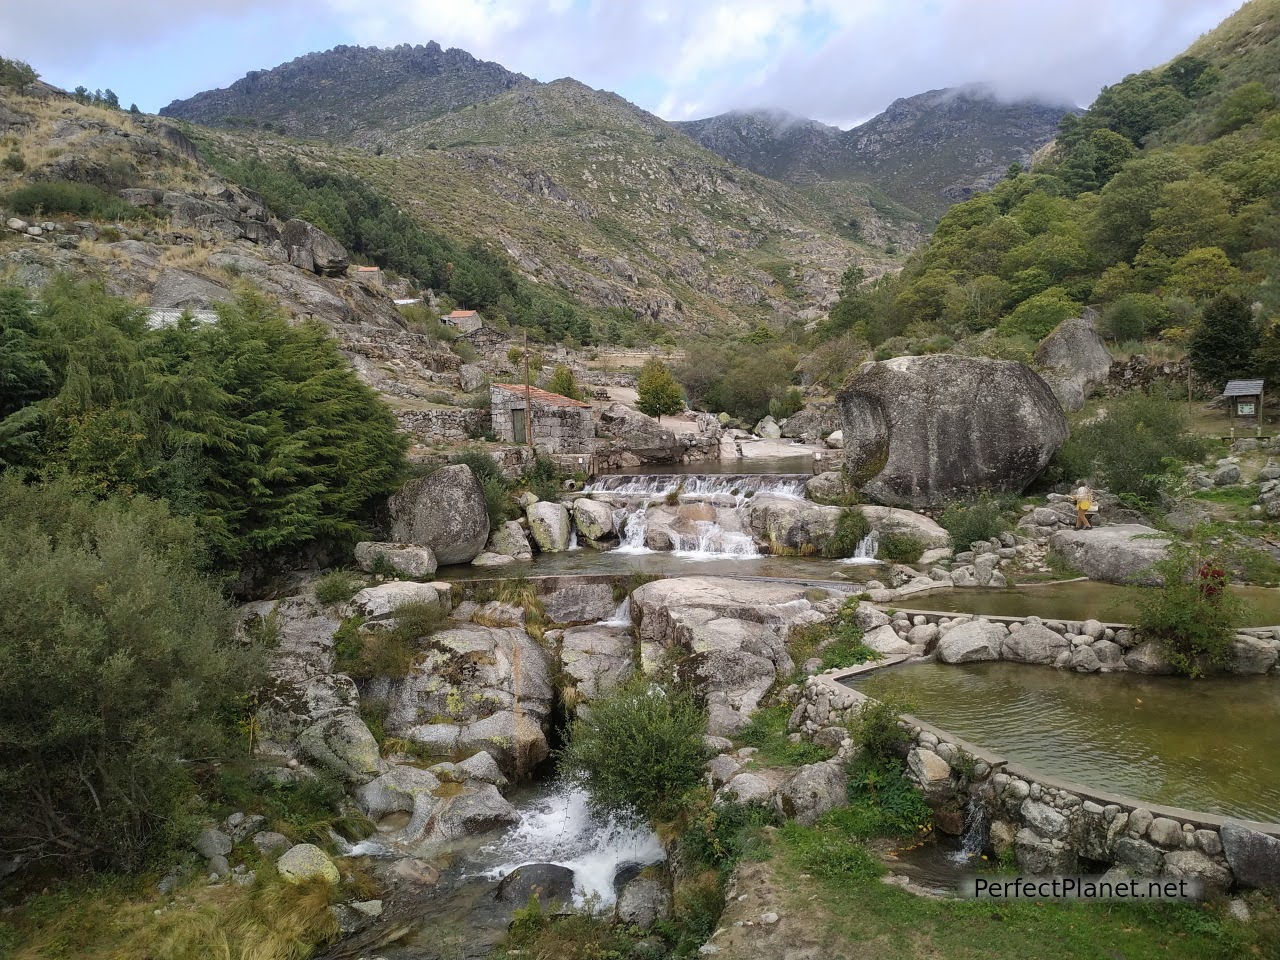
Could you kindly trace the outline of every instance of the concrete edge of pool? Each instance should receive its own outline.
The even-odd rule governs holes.
[[[1074,782],[1036,771],[962,738],[952,732],[913,715],[904,713],[899,716],[905,722],[955,745],[976,759],[987,763],[992,769],[992,775],[1000,772],[1074,794],[1104,806],[1113,804],[1128,808],[1148,810],[1152,815],[1194,824],[1197,828],[1218,829],[1227,823],[1239,824],[1261,833],[1280,839],[1280,823],[1268,822],[1187,809],[1125,796]],[[853,689],[846,680],[911,662],[926,662],[925,658],[917,658],[907,654],[896,654],[871,662],[815,675],[811,678],[825,684],[836,685],[847,690]],[[873,699],[858,691],[854,691],[867,700]]]

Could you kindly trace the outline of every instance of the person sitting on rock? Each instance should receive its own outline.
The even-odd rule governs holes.
[[[1080,481],[1074,495],[1076,511],[1075,530],[1093,529],[1088,514],[1093,508],[1093,493],[1084,481]]]

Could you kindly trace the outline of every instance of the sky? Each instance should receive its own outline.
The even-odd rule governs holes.
[[[27,60],[50,82],[62,87],[111,88],[127,104],[152,113],[172,100],[229,84],[251,70],[269,68],[305,53],[344,44],[387,46],[435,40],[543,81],[567,76],[616,93],[669,120],[695,119],[732,109],[773,108],[845,127],[867,120],[897,98],[941,87],[984,82],[1005,98],[1032,97],[1087,107],[1102,86],[1166,61],[1242,5],[1242,0],[640,0],[112,0],[0,0],[0,55]]]

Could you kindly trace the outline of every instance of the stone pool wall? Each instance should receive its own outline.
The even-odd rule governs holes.
[[[1125,798],[1035,773],[913,716],[903,714],[902,723],[910,738],[907,756],[908,776],[919,786],[935,813],[939,829],[961,833],[971,798],[978,801],[990,819],[990,842],[998,854],[1011,850],[1021,870],[1031,874],[1071,874],[1116,868],[1136,877],[1193,877],[1217,892],[1236,887],[1271,888],[1280,886],[1280,824],[1259,824]],[[788,728],[807,739],[831,740],[870,699],[835,679],[905,662],[910,655],[899,655],[852,670],[836,670],[808,678],[800,688]]]
[[[1153,675],[1173,673],[1156,642],[1138,643],[1134,629],[1129,625],[1092,620],[1078,621],[1048,620],[1037,617],[982,616],[947,612],[896,609],[891,615],[863,603],[858,618],[867,632],[866,643],[882,654],[913,653],[919,655],[934,655],[945,664],[995,660],[1048,665],[1083,672],[1130,672]],[[1236,634],[1225,672],[1248,675],[1280,672],[1280,627],[1245,628]]]

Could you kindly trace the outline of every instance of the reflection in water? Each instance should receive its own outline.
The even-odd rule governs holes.
[[[1238,677],[1190,681],[1183,678],[1064,673],[1047,667],[1000,663],[952,665],[928,663],[880,671],[852,684],[874,696],[898,694],[918,716],[1040,773],[1144,800],[1265,821],[1280,821],[1280,681],[1273,677]]]
[[[579,551],[538,555],[534,561],[516,562],[497,568],[474,567],[469,565],[442,567],[436,575],[442,579],[455,580],[525,577],[572,574],[641,574],[667,577],[686,576],[720,576],[759,577],[789,580],[848,580],[852,589],[883,572],[880,565],[852,565],[836,560],[759,555],[753,557],[686,553],[583,549]]]

